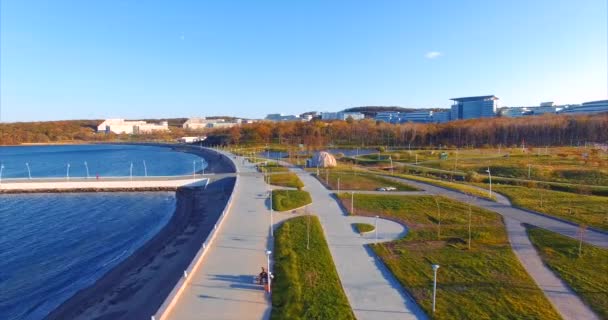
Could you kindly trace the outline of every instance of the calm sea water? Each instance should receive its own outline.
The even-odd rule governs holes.
[[[40,319],[81,289],[90,285],[130,255],[158,232],[170,219],[175,209],[175,194],[168,192],[149,193],[88,193],[0,195],[0,319]],[[70,163],[70,176],[86,176],[84,161],[88,163],[90,175],[110,176],[129,175],[129,166],[133,162],[133,175],[144,175],[143,163],[145,159],[149,175],[174,175],[191,174],[193,169],[192,161],[196,161],[197,170],[201,169],[201,158],[162,147],[116,145],[79,145],[64,146],[0,147],[0,161],[4,167],[1,177],[24,178],[28,175],[25,163],[29,164],[33,178],[65,176],[66,164]]]
[[[60,145],[58,146],[22,146],[0,147],[0,164],[4,166],[2,173],[2,178],[28,178],[30,173],[32,178],[55,177],[66,177],[69,173],[69,177],[86,177],[88,166],[89,177],[102,176],[129,176],[132,171],[132,176],[144,176],[147,170],[147,175],[152,176],[179,175],[190,175],[195,169],[198,173],[202,170],[201,166],[206,166],[204,159],[192,154],[177,152],[165,147],[130,145]]]

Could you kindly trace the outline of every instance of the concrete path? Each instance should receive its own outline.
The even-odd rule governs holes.
[[[234,161],[238,164],[239,180],[234,196],[234,202],[215,240],[196,274],[191,274],[188,286],[169,316],[170,319],[268,319],[271,309],[268,297],[261,286],[253,283],[253,277],[259,273],[262,266],[266,266],[265,250],[269,245],[269,214],[266,206],[267,188],[261,174],[255,174],[255,168],[247,163],[243,165],[242,161]]]
[[[589,320],[599,319],[587,305],[559,278],[547,267],[543,263],[541,259],[529,239],[525,227],[519,222],[510,218],[504,218],[509,237],[509,240],[515,253],[528,273],[542,290],[549,300],[564,319]]]
[[[364,221],[374,225],[374,218],[356,217],[346,216],[332,195],[334,191],[328,190],[315,178],[303,170],[292,168],[292,172],[296,172],[305,185],[305,190],[311,194],[313,202],[310,206],[309,210],[320,218],[337,271],[348,299],[357,319],[426,319],[426,315],[406,293],[398,282],[371,250],[363,245],[375,240],[375,233],[367,234],[362,237],[353,230],[352,223]],[[379,241],[390,241],[404,236],[406,231],[404,227],[391,221],[378,219]]]
[[[58,180],[54,181],[36,180],[22,180],[18,181],[14,180],[9,182],[5,180],[0,183],[0,192],[5,191],[24,191],[47,190],[75,190],[98,189],[131,189],[135,191],[138,189],[157,188],[176,188],[184,186],[197,186],[206,184],[208,179],[199,175],[195,179],[191,178],[171,179],[152,179],[138,180],[140,179],[131,180],[127,177],[120,180],[116,179],[110,180],[97,180],[93,178],[86,180],[81,179],[77,180]]]

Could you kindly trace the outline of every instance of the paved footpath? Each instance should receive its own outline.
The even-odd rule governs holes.
[[[368,248],[363,244],[375,241],[375,232],[361,236],[353,231],[352,222],[366,222],[374,225],[374,218],[356,217],[346,216],[332,195],[334,191],[328,190],[315,178],[303,170],[292,168],[292,172],[296,172],[305,185],[305,190],[310,193],[313,201],[309,210],[318,216],[321,221],[330,250],[345,292],[357,319],[361,320],[370,319],[426,319],[426,315],[404,291],[400,284]],[[388,220],[378,219],[379,241],[390,241],[404,236],[406,232],[405,228],[401,225]]]
[[[245,164],[241,161],[234,161],[238,164],[239,178],[238,186],[234,191],[234,201],[212,245],[206,255],[197,273],[189,275],[190,279],[188,286],[171,312],[169,319],[268,319],[271,309],[269,300],[262,287],[253,283],[253,276],[260,272],[260,267],[266,266],[265,250],[269,244],[269,217],[266,205],[267,189],[261,174],[255,174],[255,168],[249,164]]]
[[[523,266],[558,312],[564,319],[583,320],[599,319],[587,305],[557,276],[543,263],[535,248],[530,241],[523,223],[533,225],[575,238],[578,227],[562,221],[516,208],[512,207],[510,201],[505,197],[496,193],[497,202],[474,197],[472,204],[501,214],[504,218],[508,236],[513,250]],[[400,178],[392,178],[412,185],[433,194],[439,194],[463,202],[468,201],[468,196],[456,191],[412,180]],[[587,230],[586,241],[603,248],[608,248],[608,234]]]

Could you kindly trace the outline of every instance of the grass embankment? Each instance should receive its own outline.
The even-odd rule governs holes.
[[[266,172],[270,173],[279,172],[286,172],[290,171],[286,167],[282,166],[275,162],[266,162],[266,163],[258,165],[258,170],[261,172]]]
[[[608,197],[585,195],[550,190],[507,185],[493,185],[493,190],[507,196],[511,201],[513,205],[554,216],[580,224],[585,224],[599,229],[608,230]]]
[[[400,183],[387,178],[369,173],[349,171],[330,171],[329,174],[321,173],[320,179],[327,184],[326,178],[329,178],[329,184],[330,188],[335,190],[338,189],[338,179],[340,179],[340,190],[374,190],[381,187],[394,187],[399,191],[416,191],[420,190],[404,183]]]
[[[468,185],[461,183],[446,181],[419,176],[414,175],[402,174],[396,174],[394,176],[421,182],[458,191],[478,197],[487,199],[495,201],[496,199],[494,196],[490,197],[488,191],[482,190],[479,188]]]
[[[287,172],[288,173],[275,173],[268,176],[269,182],[272,185],[282,186],[296,188],[300,188],[305,187],[303,183],[298,177],[295,173],[291,173]]]
[[[360,234],[373,231],[375,228],[374,226],[366,223],[353,223],[352,225],[355,230]]]
[[[275,242],[274,265],[276,277],[273,283],[272,308],[271,319],[355,319],[354,315],[343,290],[319,221],[316,216],[302,216],[285,221],[275,232]],[[310,241],[309,249],[307,249],[307,231],[309,227]]]
[[[374,216],[378,215],[403,222],[409,227],[409,233],[404,239],[373,245],[373,249],[401,283],[428,314],[432,314],[432,288],[433,274],[430,264],[439,263],[436,319],[559,319],[559,316],[519,262],[510,247],[502,219],[498,214],[471,206],[471,250],[468,249],[468,230],[469,212],[467,204],[441,197],[423,196],[367,195],[357,194],[355,198],[355,210],[358,215]],[[346,208],[350,208],[350,197],[344,193],[340,197]],[[435,200],[439,203],[441,218],[438,212]],[[438,237],[439,221],[441,221],[440,238]]]
[[[603,319],[608,319],[608,250],[583,243],[582,250],[582,254],[579,258],[578,251],[579,243],[577,240],[538,228],[531,227],[527,229],[530,239],[538,251],[544,263],[564,280],[579,296],[588,305]]]
[[[305,191],[295,190],[273,190],[272,195],[272,204],[273,210],[280,211],[285,211],[295,209],[311,203],[312,202],[311,197],[309,193]]]

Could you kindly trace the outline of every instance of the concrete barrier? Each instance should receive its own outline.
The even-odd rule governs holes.
[[[235,181],[232,193],[227,202],[226,206],[215,225],[213,229],[209,234],[199,250],[186,270],[184,270],[184,275],[178,282],[155,314],[151,316],[151,320],[163,320],[167,319],[183,293],[189,282],[189,275],[196,273],[200,267],[209,248],[212,244],[222,225],[228,212],[229,212],[238,189],[239,180],[238,173],[238,167],[231,157],[222,154],[218,152],[223,157],[230,160],[234,166],[236,174],[235,177]]]

